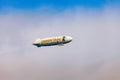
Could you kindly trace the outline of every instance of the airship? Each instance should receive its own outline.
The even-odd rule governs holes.
[[[35,42],[31,43],[34,45],[38,47],[47,46],[61,45],[67,44],[68,43],[72,41],[72,37],[68,36],[58,36],[56,37],[51,37],[40,39],[36,39]]]

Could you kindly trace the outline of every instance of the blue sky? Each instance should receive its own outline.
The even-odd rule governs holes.
[[[62,9],[62,10],[64,9],[78,7],[78,6],[81,7],[89,9],[90,8],[96,8],[100,9],[104,7],[105,5],[110,4],[114,4],[112,5],[113,7],[115,3],[116,4],[118,4],[119,6],[120,0],[11,0],[13,1],[9,0],[0,0],[0,9],[9,8],[24,10],[34,10],[38,8],[45,7],[52,7],[54,9]]]

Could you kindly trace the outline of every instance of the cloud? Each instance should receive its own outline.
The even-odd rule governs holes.
[[[1,35],[0,44],[0,79],[5,80],[34,80],[41,80],[39,79],[46,80],[62,80],[60,79],[67,80],[104,80],[108,79],[113,80],[119,80],[120,78],[119,63],[120,49],[119,51],[120,44],[119,29],[120,21],[119,10],[115,8],[116,9],[112,9],[109,7],[105,7],[104,9],[100,11],[96,10],[87,10],[89,11],[79,8],[77,8],[73,10],[69,9],[59,13],[53,14],[41,14],[37,12],[33,13],[32,14],[28,12],[3,14],[0,15],[0,37]],[[73,42],[70,43],[62,47],[57,46],[37,48],[31,44],[37,38],[42,38],[52,36],[58,36],[60,35],[69,35],[73,37]]]

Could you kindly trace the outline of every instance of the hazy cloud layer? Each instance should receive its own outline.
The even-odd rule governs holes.
[[[46,14],[35,12],[29,14],[29,12],[23,13],[25,12],[15,13],[1,14],[0,17],[0,37],[1,35],[0,44],[0,79],[3,80],[108,80],[106,79],[113,80],[119,80],[120,78],[120,58],[119,60],[120,54],[120,13],[119,9],[106,7],[100,11],[95,10],[91,10],[85,11],[87,10],[77,8],[73,10],[66,10],[60,13],[52,14],[48,15],[46,12]],[[61,35],[69,35],[73,37],[73,42],[61,47],[58,46],[48,47],[37,48],[31,44],[37,38],[42,38],[50,36],[58,36]]]

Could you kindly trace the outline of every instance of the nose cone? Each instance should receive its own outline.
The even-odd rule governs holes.
[[[68,36],[66,38],[67,41],[72,41],[72,37]]]

